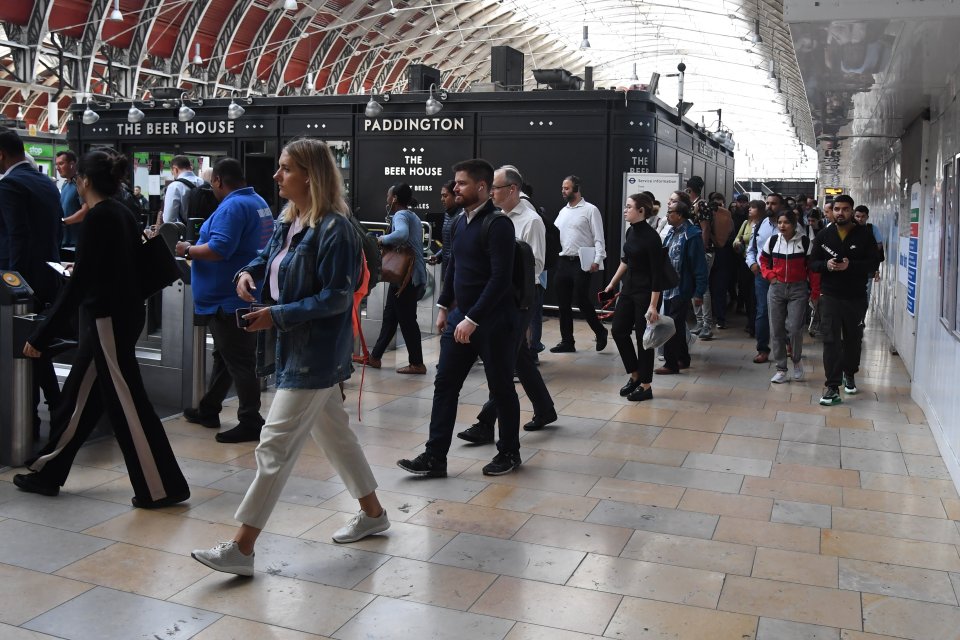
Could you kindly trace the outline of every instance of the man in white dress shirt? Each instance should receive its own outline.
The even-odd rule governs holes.
[[[575,353],[572,304],[574,300],[596,337],[596,349],[601,352],[607,344],[608,332],[596,315],[595,306],[590,299],[588,290],[592,273],[601,270],[605,255],[605,245],[601,214],[596,206],[586,201],[581,194],[580,178],[571,174],[562,182],[562,194],[567,204],[559,213],[555,223],[560,232],[561,249],[555,284],[558,299],[561,339],[560,343],[549,350],[554,353]],[[592,248],[594,252],[593,262],[587,271],[581,269],[580,248]]]

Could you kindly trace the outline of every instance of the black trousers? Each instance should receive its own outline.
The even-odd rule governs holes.
[[[715,323],[726,325],[727,321],[727,306],[728,294],[732,277],[732,270],[734,254],[731,246],[724,246],[715,250],[715,256],[713,266],[709,278],[709,283],[712,299],[712,309]]]
[[[397,297],[398,286],[393,284],[389,285],[383,316],[383,322],[380,334],[371,353],[372,358],[381,359],[389,343],[393,338],[399,325],[400,330],[405,342],[408,352],[409,363],[413,365],[423,365],[421,334],[417,320],[417,303],[424,293],[424,286],[414,287],[411,282]]]
[[[737,277],[739,298],[744,303],[746,318],[746,328],[751,335],[755,335],[756,311],[755,277],[753,273],[740,256],[737,256]]]
[[[142,307],[124,317],[93,319],[81,312],[80,333],[78,351],[63,390],[61,402],[52,419],[52,437],[37,457],[26,466],[41,475],[42,482],[62,486],[67,478],[75,456],[104,413],[108,416],[125,461],[128,474],[136,497],[145,502],[189,493],[188,485],[178,465],[160,420],[154,410],[145,390],[135,354],[135,345],[144,323],[144,311]]]
[[[519,347],[515,367],[516,373],[522,387],[533,407],[534,415],[538,416],[547,414],[553,409],[554,404],[536,363],[534,353],[525,337],[526,329],[530,322],[531,310],[520,311],[520,334],[518,338]],[[497,404],[491,391],[490,396],[483,406],[477,417],[478,421],[492,426],[497,419]]]
[[[687,365],[690,361],[687,339],[686,317],[690,300],[681,296],[677,296],[664,302],[665,314],[674,320],[676,332],[664,346],[664,366],[677,372],[682,364]]]
[[[613,318],[611,333],[627,374],[638,372],[640,383],[652,383],[655,350],[642,348],[642,337],[647,325],[645,316],[651,301],[651,291],[632,294],[622,294],[618,299]],[[636,340],[636,348],[634,344],[634,336]]]
[[[576,304],[590,327],[598,337],[607,331],[597,316],[594,305],[591,301],[589,295],[589,289],[592,273],[583,271],[580,267],[579,258],[559,257],[555,279],[549,286],[556,288],[559,311],[559,323],[562,343],[575,345],[573,329],[573,317],[572,304]]]
[[[431,417],[426,451],[436,458],[445,459],[450,447],[456,420],[459,397],[464,382],[478,356],[482,359],[488,387],[496,403],[496,412],[499,422],[498,451],[508,453],[519,453],[519,401],[513,381],[513,371],[518,347],[517,342],[527,327],[521,323],[519,312],[512,303],[507,303],[475,329],[468,343],[457,343],[453,336],[456,325],[465,318],[458,307],[450,312],[446,328],[440,339],[440,356],[436,375]]]
[[[206,416],[219,414],[231,386],[235,387],[239,402],[238,417],[239,426],[258,429],[265,423],[260,413],[261,403],[260,382],[256,374],[256,354],[257,334],[248,332],[237,326],[235,314],[226,312],[221,308],[216,314],[205,316],[208,328],[214,340],[213,367],[207,391],[197,407],[200,414]]]
[[[819,302],[819,311],[821,320],[820,333],[823,343],[823,359],[825,374],[825,387],[839,387],[842,381],[842,374],[856,374],[859,370],[863,332],[861,324],[866,311],[867,301],[865,297],[852,298],[821,294]]]

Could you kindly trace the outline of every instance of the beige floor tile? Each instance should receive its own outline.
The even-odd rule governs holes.
[[[752,405],[763,405],[762,396],[755,396],[753,401],[745,400],[738,400],[738,402],[743,401],[747,404],[733,406],[730,402],[724,403],[713,403],[709,412],[714,415],[725,415],[734,420],[738,418],[744,418],[770,421],[774,421],[777,413],[776,409],[766,409],[759,406]]]
[[[337,472],[325,457],[305,453],[301,453],[293,465],[292,475],[319,480],[327,480],[335,476]],[[252,451],[231,461],[230,464],[256,470],[257,464]],[[394,465],[398,458],[394,458],[390,461],[390,465]],[[368,458],[368,463],[377,464],[372,461]],[[405,452],[403,457],[410,452]]]
[[[860,487],[860,474],[857,470],[845,469],[832,469],[823,467],[798,464],[777,463],[773,465],[771,472],[771,478],[818,484],[833,485],[845,487]]]
[[[559,471],[606,477],[614,477],[623,466],[623,462],[615,459],[542,450],[523,462],[526,467],[537,467]]]
[[[607,636],[625,640],[700,640],[754,640],[758,621],[756,616],[731,613],[702,608],[635,598],[625,597],[607,630]]]
[[[774,500],[769,498],[716,492],[690,488],[685,491],[678,508],[685,510],[731,516],[748,519],[766,521],[770,520]]]
[[[243,639],[270,640],[329,640],[326,636],[305,633],[277,626],[273,626],[230,616],[224,616],[216,622],[194,636],[192,640],[239,640]]]
[[[957,606],[957,600],[949,575],[945,572],[844,558],[839,560],[839,587],[843,589]]]
[[[846,630],[840,630],[840,640],[898,640],[892,636],[881,635],[870,633],[866,633],[858,631]]]
[[[852,509],[866,509],[878,511],[936,518],[947,518],[943,503],[938,498],[869,490],[850,487],[843,487],[843,506]]]
[[[846,417],[840,416],[826,416],[826,426],[832,428],[847,428],[873,430],[873,421],[868,419]]]
[[[391,526],[385,534],[372,536],[351,544],[350,547],[382,554],[418,560],[428,560],[456,536],[456,532],[417,525],[399,521],[391,521]],[[352,514],[338,513],[300,536],[300,538],[331,544],[337,544],[332,541],[332,534],[350,520]]]
[[[863,594],[863,631],[887,634],[912,640],[955,640],[960,637],[960,608],[911,600],[868,594]]]
[[[718,434],[694,431],[682,429],[665,428],[651,446],[687,451],[694,451],[706,453],[712,452],[719,438]]]
[[[0,623],[0,638],[7,640],[57,640],[56,637],[22,628]]]
[[[582,522],[573,522],[535,515],[526,522],[512,538],[514,540],[613,556],[620,555],[633,530],[626,528]]]
[[[117,543],[57,571],[55,575],[164,600],[209,574],[211,570],[189,557],[122,543]]]
[[[500,476],[482,476],[482,468],[486,463],[485,459],[458,476],[463,479],[528,488],[545,491],[553,491],[572,495],[585,496],[600,478],[597,476],[558,471],[534,467],[523,466],[518,472]]]
[[[929,496],[943,498],[958,498],[956,489],[951,481],[925,478],[912,476],[905,476],[867,472],[861,472],[861,487],[867,489],[917,495]]]
[[[576,520],[584,520],[598,503],[600,497],[584,497],[496,484],[491,484],[468,502],[470,504],[567,519]]]
[[[566,584],[570,586],[681,604],[715,608],[724,582],[724,574],[637,560],[589,554]]]
[[[53,608],[58,606],[91,589],[93,585],[0,563],[0,622],[12,625],[19,625]]]
[[[252,442],[248,443],[226,444],[217,442],[211,437],[210,439],[184,436],[172,434],[167,437],[176,456],[218,463],[225,463],[253,451],[258,443]]]
[[[68,493],[81,493],[110,482],[128,478],[126,473],[92,467],[77,465],[73,465],[70,470],[70,473],[65,484],[61,490]]]
[[[749,520],[727,516],[721,516],[712,539],[742,544],[809,553],[819,553],[820,530],[816,528],[796,525]]]
[[[835,589],[738,576],[728,576],[717,609],[804,623],[842,628],[858,628],[861,623],[860,597],[858,593]]]
[[[862,533],[839,531],[827,529],[821,532],[821,554],[945,571],[960,571],[960,559],[956,546],[936,543],[898,539]]]
[[[409,523],[456,531],[501,538],[510,538],[530,518],[529,514],[522,514],[517,512],[475,505],[437,500],[409,520]]]
[[[940,454],[936,441],[932,436],[924,435],[920,435],[898,434],[898,438],[902,451],[909,454],[930,455],[935,456]]]
[[[765,477],[769,476],[771,465],[771,461],[749,458],[708,453],[691,452],[685,460],[682,466],[688,468]]]
[[[251,580],[240,580],[217,573],[203,579],[170,598],[172,602],[313,634],[331,635],[373,600],[375,596],[307,581],[261,573]]]
[[[566,432],[562,425],[553,430],[547,429],[534,432],[521,432],[520,447],[580,455],[590,455],[601,442],[601,440],[561,435]],[[448,455],[448,471],[450,467],[450,459]]]
[[[675,411],[663,409],[646,408],[642,406],[632,405],[621,409],[612,419],[617,422],[633,423],[638,425],[661,426],[665,426],[674,415]]]
[[[750,575],[752,569],[756,549],[751,546],[637,530],[633,534],[622,552],[621,557],[709,571],[742,575]]]
[[[81,448],[78,452],[74,462],[75,465],[79,465],[95,467],[103,469],[111,469],[124,464],[124,458],[116,442],[113,438],[105,438],[99,441],[91,443]]]
[[[529,624],[530,623],[518,622],[511,630],[503,640],[603,640],[602,636],[589,635],[547,627]]]
[[[662,427],[631,423],[615,422],[609,422],[591,437],[600,441],[637,445],[644,447],[649,446],[661,431]]]
[[[431,503],[431,499],[424,497],[378,489],[377,494],[379,500],[387,511],[391,522],[405,521]],[[322,508],[348,513],[355,513],[359,507],[358,502],[345,490],[321,504]]]
[[[753,569],[752,577],[824,587],[838,588],[838,561],[836,557],[766,548],[757,548],[756,558]]]
[[[586,400],[575,400],[562,408],[562,415],[583,418],[590,418],[606,420],[610,420],[620,411],[624,408],[623,405],[598,402]]]
[[[777,454],[779,441],[767,438],[733,435],[725,433],[721,434],[713,453],[724,455],[773,461]]]
[[[489,615],[589,634],[599,634],[603,633],[621,600],[621,596],[584,589],[549,584],[516,578],[500,576],[469,611]]]
[[[728,416],[722,415],[717,415],[712,413],[706,414],[699,412],[677,411],[665,426],[672,428],[686,429],[716,433],[722,432],[728,420]]]
[[[497,577],[493,574],[401,558],[392,558],[353,588],[356,590],[400,599],[465,611],[470,608],[477,599],[493,582]]]
[[[948,518],[952,520],[960,520],[960,499],[946,498],[940,498]]]
[[[687,455],[686,451],[656,448],[624,443],[603,441],[592,451],[591,456],[597,457],[640,462],[670,466],[681,466]]]
[[[945,519],[926,518],[915,516],[856,509],[848,509],[840,507],[833,507],[832,528],[836,530],[855,531],[883,536],[949,544],[960,544],[960,533],[953,522]]]
[[[684,492],[682,487],[620,479],[606,478],[601,478],[588,494],[589,497],[621,502],[671,508],[676,508]]]
[[[278,502],[271,515],[263,531],[289,536],[297,537],[337,512],[331,510],[284,502]],[[241,494],[224,493],[185,511],[182,515],[190,518],[229,525],[236,525],[235,514],[243,498]]]
[[[793,481],[774,478],[745,477],[740,494],[803,502],[839,506],[842,502],[842,492],[840,487],[834,486]]]
[[[210,547],[219,541],[232,539],[237,527],[216,523],[212,523],[156,512],[135,509],[85,531],[84,533],[108,539],[170,552],[176,554],[185,554],[194,549]]]
[[[129,479],[125,473],[121,478],[88,489],[82,495],[88,497],[124,505],[130,505],[132,490]],[[173,514],[180,514],[195,506],[222,494],[221,490],[198,486],[189,486],[191,495],[188,501],[157,510],[158,513]]]

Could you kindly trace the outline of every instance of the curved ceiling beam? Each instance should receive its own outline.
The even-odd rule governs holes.
[[[26,28],[10,23],[4,23],[4,29],[8,38],[25,46],[21,47],[11,47],[14,64],[14,74],[17,79],[26,83],[32,83],[34,79],[39,49],[41,44],[49,32],[49,18],[53,5],[53,0],[34,0],[30,16],[27,23]]]
[[[358,36],[346,41],[345,47],[341,51],[333,65],[329,74],[323,90],[326,94],[333,95],[337,93],[337,89],[343,80],[343,76],[348,64],[356,49],[362,42],[362,38]]]
[[[101,36],[106,12],[110,5],[110,0],[93,0],[87,18],[87,22],[80,40],[80,83],[74,86],[86,93],[90,93],[90,85],[93,80],[96,54],[102,43]]]
[[[175,78],[175,86],[180,87],[185,77],[189,75],[185,73],[190,65],[190,45],[194,40],[198,32],[202,19],[210,4],[210,0],[199,0],[191,5],[190,9],[182,23],[170,57],[164,65],[164,70]],[[200,77],[200,72],[198,68],[195,76]],[[247,3],[237,3],[242,5]]]
[[[296,18],[293,27],[282,42],[280,46],[270,72],[267,90],[269,94],[276,94],[279,89],[285,75],[286,70],[292,58],[295,49],[305,31],[315,15],[307,12],[300,12],[308,14]]]
[[[214,92],[223,75],[227,72],[226,66],[227,55],[237,35],[238,28],[253,6],[254,2],[248,1],[246,2],[236,2],[222,26],[217,37],[206,72],[207,86]]]
[[[248,92],[253,89],[253,85],[256,80],[256,71],[261,54],[278,26],[285,11],[281,5],[269,11],[267,16],[258,29],[256,35],[247,52],[240,78],[240,89]]]

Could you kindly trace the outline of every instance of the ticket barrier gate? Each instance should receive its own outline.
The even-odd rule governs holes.
[[[34,412],[33,381],[33,360],[24,356],[22,352],[25,343],[43,317],[30,312],[33,304],[33,290],[17,272],[0,272],[0,465],[21,466],[34,452],[33,416]],[[59,340],[43,351],[45,355],[52,357],[77,345],[75,340]]]

